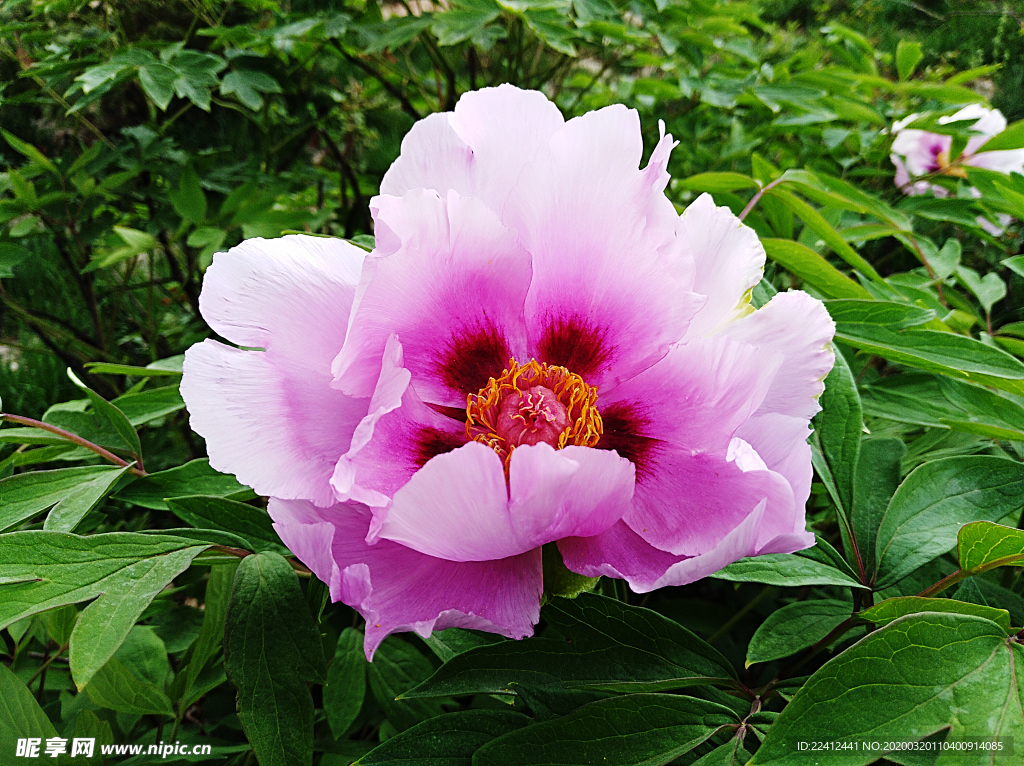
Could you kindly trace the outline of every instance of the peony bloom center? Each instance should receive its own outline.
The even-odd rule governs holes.
[[[586,384],[580,376],[572,373],[564,367],[541,364],[533,360],[523,366],[512,358],[499,378],[491,378],[479,392],[468,396],[466,430],[466,437],[492,447],[507,464],[514,447],[544,442],[557,449],[570,445],[592,447],[597,444],[603,432],[602,420],[596,406],[598,388]]]

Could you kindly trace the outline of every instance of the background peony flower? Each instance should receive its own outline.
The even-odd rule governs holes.
[[[532,634],[543,590],[540,548],[554,542],[570,571],[624,578],[636,592],[692,582],[744,556],[797,550],[814,544],[803,517],[811,480],[809,424],[832,362],[833,323],[820,302],[796,291],[778,295],[757,312],[749,304],[750,291],[760,279],[766,254],[754,233],[704,194],[679,215],[664,194],[672,138],[663,134],[643,171],[639,117],[618,105],[567,121],[543,95],[505,85],[464,95],[453,113],[432,115],[413,126],[372,203],[377,248],[368,257],[344,242],[300,236],[250,241],[216,257],[204,284],[201,309],[217,333],[248,351],[206,340],[187,353],[182,388],[194,429],[206,438],[212,464],[271,497],[269,509],[282,540],[344,601],[365,616],[367,656],[393,631],[472,627],[517,638]]]
[[[989,139],[1006,129],[1007,121],[998,109],[989,109],[978,104],[971,104],[952,115],[939,118],[941,124],[967,120],[976,120],[970,129],[977,134],[971,136],[959,157],[950,159],[952,136],[906,127],[921,115],[915,113],[894,123],[892,131],[894,138],[890,158],[896,169],[894,182],[907,195],[915,196],[929,193],[940,198],[948,197],[949,191],[943,187],[918,177],[935,173],[966,177],[962,169],[964,165],[1006,173],[1024,173],[1024,149],[977,152]],[[1000,236],[1012,219],[1008,214],[998,214],[999,226],[982,216],[977,217],[978,224],[991,235]],[[979,197],[981,193],[972,188],[972,196]]]

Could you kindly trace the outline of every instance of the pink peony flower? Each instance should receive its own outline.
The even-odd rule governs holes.
[[[1024,149],[977,152],[988,140],[1006,129],[1007,121],[999,110],[988,109],[978,104],[971,104],[952,115],[939,118],[941,124],[966,120],[975,120],[971,128],[974,133],[959,156],[951,159],[952,136],[906,127],[921,115],[914,114],[894,123],[892,132],[894,136],[890,158],[896,168],[895,183],[907,195],[915,196],[929,193],[940,198],[948,197],[949,190],[919,177],[936,174],[967,178],[964,165],[1006,173],[1024,173]],[[1012,219],[1009,215],[998,214],[999,227],[980,215],[977,220],[979,225],[995,237],[1001,235]],[[971,188],[972,197],[981,197],[980,192]]]
[[[467,626],[518,638],[532,634],[543,593],[541,547],[556,543],[567,568],[582,575],[624,578],[636,592],[695,581],[744,556],[798,550],[814,544],[803,514],[811,482],[809,424],[832,362],[833,323],[820,302],[799,291],[780,294],[757,312],[748,303],[766,257],[755,234],[705,194],[679,215],[664,194],[672,138],[663,133],[645,169],[638,170],[643,149],[638,114],[618,105],[567,121],[543,95],[505,85],[464,95],[453,113],[432,115],[413,126],[372,204],[377,246],[369,256],[344,241],[302,236],[250,240],[213,259],[199,304],[212,328],[239,349],[209,339],[188,350],[181,389],[195,430],[206,438],[212,465],[271,497],[269,509],[281,538],[330,588],[331,594],[365,616],[367,656],[390,632]]]

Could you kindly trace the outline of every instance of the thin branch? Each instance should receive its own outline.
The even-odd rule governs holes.
[[[137,467],[104,448],[73,433],[47,423],[27,417],[0,412],[0,420],[6,420],[10,422],[25,425],[49,432],[64,439],[87,449],[120,467],[129,467],[129,472],[141,477],[148,475],[145,471]]]
[[[763,194],[776,186],[783,181],[781,178],[769,183],[757,191],[739,215],[739,220],[743,221],[761,198]]]

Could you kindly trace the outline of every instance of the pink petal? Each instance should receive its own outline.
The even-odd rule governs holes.
[[[354,500],[375,508],[387,508],[392,498],[430,458],[461,446],[466,440],[464,423],[442,415],[424,404],[409,385],[411,376],[403,366],[403,349],[396,336],[392,335],[386,345],[380,377],[369,406],[369,412],[355,430],[349,450],[337,463],[331,481],[338,501]]]
[[[434,189],[444,195],[450,190],[483,200],[495,211],[500,210],[523,165],[534,157],[552,134],[562,126],[563,118],[555,105],[540,92],[520,90],[508,83],[497,87],[468,92],[461,97],[453,113],[429,116],[415,125],[403,140],[401,154],[385,175],[381,185],[381,195],[399,196],[418,188]]]
[[[512,355],[522,359],[527,346],[523,307],[531,276],[530,256],[520,248],[515,237],[482,202],[449,192],[445,200],[432,191],[409,192],[404,198],[378,197],[374,201],[379,241],[387,255],[368,258],[363,288],[353,311],[349,335],[333,367],[340,388],[353,396],[370,396],[380,371],[381,356],[388,337],[397,332],[405,351],[405,364],[411,373],[418,395],[426,402],[465,409],[467,393],[476,393],[490,378],[499,376]]]
[[[236,476],[260,494],[289,498],[304,498],[325,506],[334,501],[329,482],[334,463],[347,450],[353,429],[366,412],[366,401],[354,400],[331,388],[330,363],[342,345],[363,252],[344,242],[304,236],[291,236],[272,241],[253,239],[217,256],[206,274],[200,304],[204,317],[218,333],[237,344],[267,349],[261,352],[236,349],[208,339],[187,351],[181,390],[189,410],[191,427],[206,438],[212,467]]]
[[[759,408],[782,362],[782,354],[718,337],[707,339],[698,338],[672,348],[666,357],[640,374],[599,396],[598,402],[606,431],[598,447],[614,449],[638,465],[639,474],[645,473],[647,462],[643,447],[658,441],[671,442],[692,452],[725,451],[736,430]]]
[[[680,219],[679,235],[685,244],[688,255],[695,265],[694,291],[708,297],[707,301],[690,323],[687,333],[689,338],[710,335],[729,323],[752,311],[749,301],[750,291],[761,279],[766,256],[764,249],[754,231],[745,225],[726,207],[716,207],[710,195],[703,194],[686,208]]]
[[[639,171],[642,144],[637,113],[616,105],[573,119],[553,135],[541,156],[525,165],[501,215],[506,224],[518,231],[522,244],[533,256],[533,279],[526,306],[532,357],[568,368],[603,390],[647,368],[683,336],[688,322],[704,299],[690,292],[686,274],[670,257],[677,242],[675,229],[677,219],[663,193],[669,137],[655,151],[655,166],[651,172]]]
[[[789,291],[775,296],[766,306],[727,326],[722,333],[725,337],[779,354],[783,357],[783,363],[759,409],[756,414],[776,413],[808,420],[820,409],[818,398],[824,389],[823,379],[833,367],[834,355],[830,345],[835,331],[835,325],[821,302],[800,291]]]
[[[521,548],[528,549],[569,536],[588,536],[601,533],[620,520],[628,510],[633,496],[635,469],[629,461],[612,452],[576,446],[569,446],[557,451],[544,442],[531,446],[520,446],[513,451],[510,463],[510,513],[514,534]]]
[[[710,454],[691,454],[686,450],[662,443],[647,472],[638,476],[633,507],[623,518],[630,528],[653,546],[677,555],[693,556],[709,551],[717,545],[750,514],[758,504],[767,499],[769,519],[777,517],[789,521],[795,513],[792,489],[782,476],[767,470],[752,470],[738,460]]]
[[[478,562],[451,562],[427,556],[385,539],[372,546],[363,542],[370,519],[369,509],[354,503],[340,504],[324,510],[304,502],[270,499],[269,510],[281,539],[330,587],[331,597],[357,609],[367,621],[364,647],[369,660],[388,634],[411,630],[425,638],[433,631],[455,626],[483,630],[518,639],[531,635],[539,617],[540,597],[543,589],[540,550],[501,560]],[[329,563],[321,553],[329,550]]]
[[[493,450],[475,441],[428,461],[396,495],[388,511],[376,511],[368,542],[383,537],[429,555],[454,561],[485,561],[518,555],[570,534],[597,534],[617,522],[629,508],[635,471],[629,462],[610,452],[573,446],[557,451],[546,444],[519,447],[512,453],[508,492],[501,460]]]

